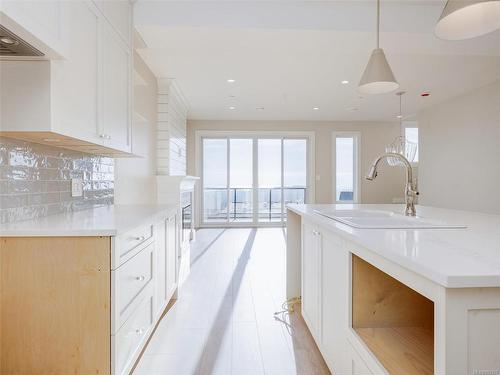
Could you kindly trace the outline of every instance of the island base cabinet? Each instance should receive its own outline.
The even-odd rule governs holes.
[[[446,306],[443,310],[443,325],[445,329],[439,337],[442,348],[442,353],[446,353],[443,357],[446,366],[445,375],[494,374],[500,373],[500,288],[460,288],[458,289],[447,289],[446,294]]]
[[[349,374],[354,375],[374,375],[369,369],[369,368],[365,362],[356,351],[354,348],[350,347],[351,348],[346,348],[349,350],[348,355],[349,355],[350,363],[348,364],[349,370]]]
[[[379,361],[389,374],[422,375],[434,375],[434,303],[430,300],[352,253],[352,327],[356,335]]]
[[[110,374],[110,237],[31,237],[29,238],[0,238],[0,245],[0,341],[0,373],[21,375],[44,374]]]
[[[302,259],[302,315],[311,333],[317,342],[319,342],[320,308],[319,304],[320,300],[320,266],[321,248],[320,233],[312,226],[304,223],[302,232],[303,234]]]
[[[347,307],[349,304],[349,256],[348,252],[343,250],[341,239],[328,233],[322,233],[321,238],[321,296],[320,300],[321,322],[321,340],[320,349],[329,367],[334,374],[347,374],[348,341],[346,338],[346,328],[349,323],[349,316]]]
[[[349,255],[343,248],[342,240],[336,236],[325,232],[320,228],[311,223],[305,222],[302,226],[302,315],[322,354],[331,372],[337,374],[345,374],[347,370],[348,344],[346,333],[349,320],[348,313],[349,295],[348,291],[349,285]]]

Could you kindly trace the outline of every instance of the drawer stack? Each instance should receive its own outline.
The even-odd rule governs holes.
[[[170,224],[176,221],[175,215],[162,219],[155,223],[149,223],[112,238],[111,289],[111,373],[115,375],[128,374],[133,366],[173,293],[164,301],[160,301],[160,291],[176,289],[176,264],[169,264],[177,261],[175,225]]]

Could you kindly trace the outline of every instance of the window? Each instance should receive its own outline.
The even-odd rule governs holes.
[[[359,172],[358,161],[358,144],[359,134],[355,133],[334,133],[335,161],[335,171],[334,175],[335,181],[335,201],[341,203],[354,203],[358,201]]]
[[[410,142],[416,145],[415,157],[414,158],[412,162],[414,163],[418,163],[418,157],[419,159],[418,150],[418,127],[414,126],[417,124],[413,123],[416,124],[412,126],[404,126],[404,136],[407,142]]]
[[[309,138],[291,138],[272,136],[231,136],[225,137],[200,137],[201,153],[200,164],[202,171],[201,214],[202,224],[272,223],[281,225],[286,219],[286,205],[290,203],[305,203],[309,192],[308,188],[309,172],[308,168]]]

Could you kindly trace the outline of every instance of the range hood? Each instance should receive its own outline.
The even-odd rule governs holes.
[[[0,24],[0,57],[6,56],[15,57],[37,57],[44,56],[44,54],[10,31],[6,28]]]

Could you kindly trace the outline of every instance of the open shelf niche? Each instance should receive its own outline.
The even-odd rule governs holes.
[[[361,339],[391,375],[434,374],[434,303],[422,295],[353,254],[352,259],[352,325],[354,330]]]

